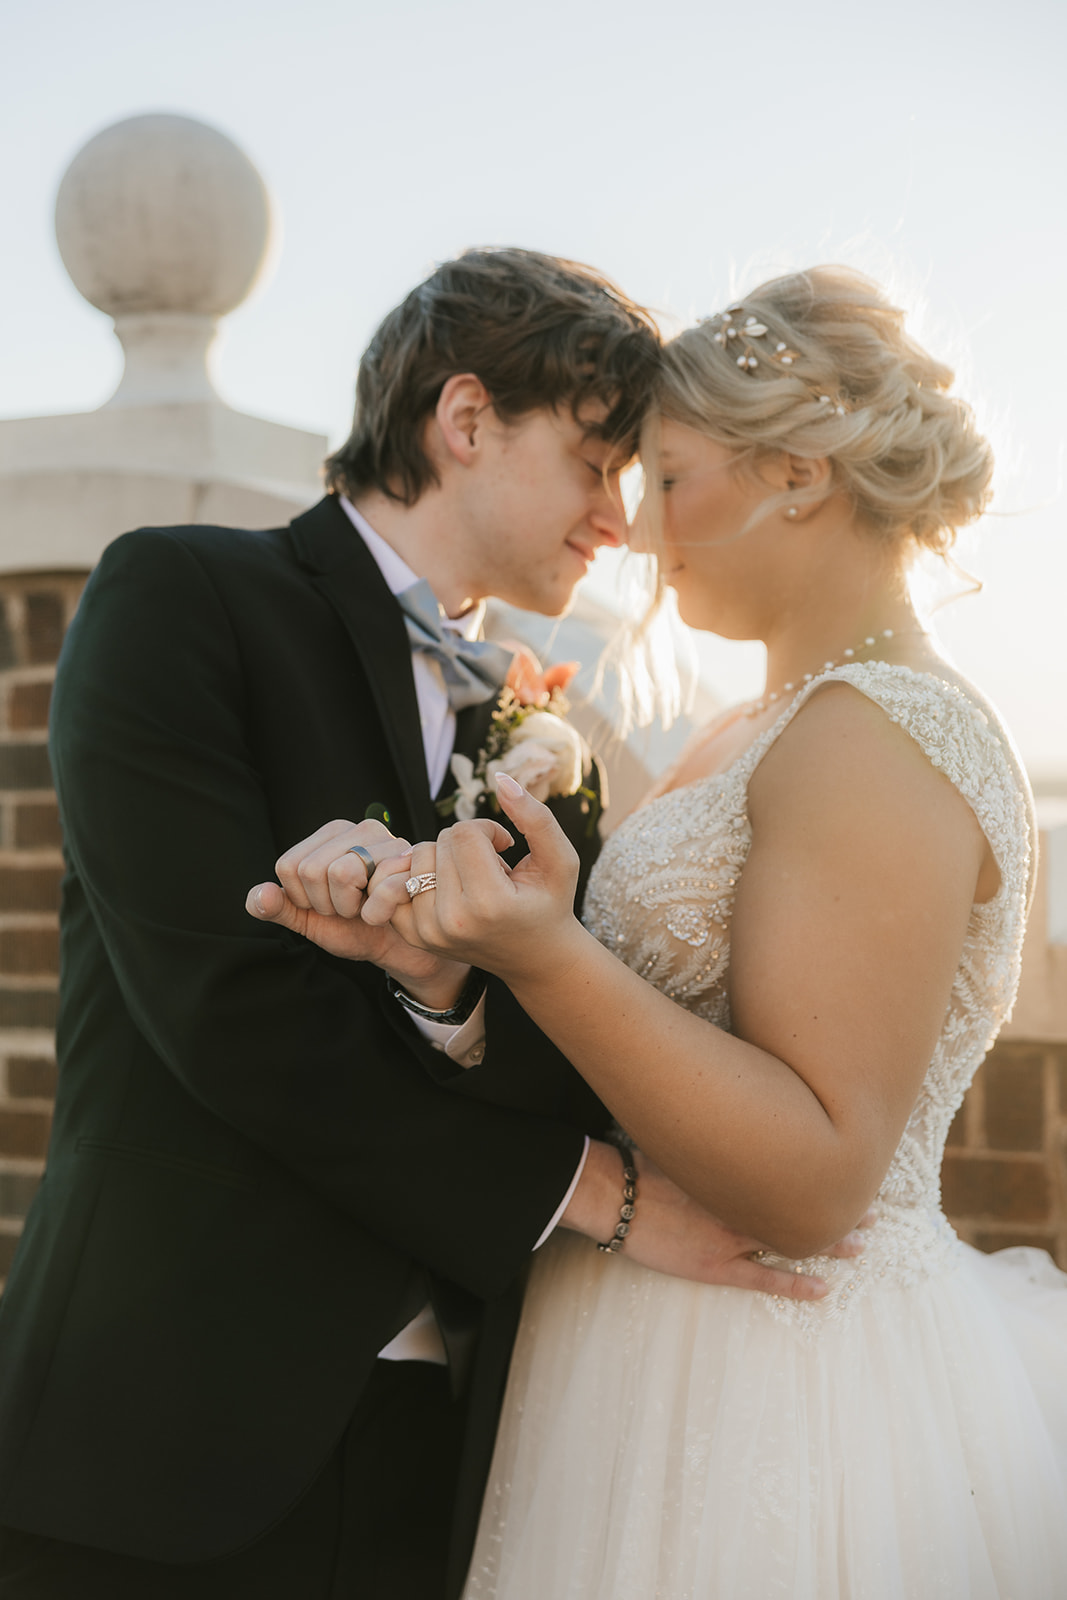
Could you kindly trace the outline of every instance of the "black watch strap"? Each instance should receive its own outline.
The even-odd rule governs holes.
[[[486,974],[478,968],[472,968],[461,992],[453,1006],[444,1010],[435,1010],[424,1005],[406,993],[397,981],[387,974],[386,982],[389,993],[411,1014],[425,1020],[458,1027],[469,1019],[485,991],[487,983]]]

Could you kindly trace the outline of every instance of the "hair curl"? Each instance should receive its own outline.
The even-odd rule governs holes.
[[[992,447],[978,431],[970,405],[949,392],[955,374],[932,357],[906,332],[904,315],[872,280],[845,266],[821,266],[768,281],[744,297],[744,311],[766,326],[768,335],[753,346],[759,362],[753,370],[741,369],[729,344],[719,344],[707,322],[688,329],[666,344],[658,389],[659,412],[758,459],[772,451],[830,460],[833,488],[849,497],[861,524],[889,545],[905,540],[947,556],[958,530],[977,519],[989,504],[993,463]],[[772,353],[780,342],[795,354],[788,369],[774,360]],[[820,394],[843,406],[820,403]]]

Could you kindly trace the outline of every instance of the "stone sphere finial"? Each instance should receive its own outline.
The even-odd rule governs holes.
[[[62,259],[77,289],[92,304],[113,317],[126,354],[126,373],[110,404],[129,405],[216,398],[205,366],[217,319],[235,308],[249,293],[262,265],[270,234],[270,202],[263,180],[247,156],[222,132],[192,118],[171,114],[149,114],[120,121],[96,135],[76,154],[60,184],[56,205],[56,235]]]

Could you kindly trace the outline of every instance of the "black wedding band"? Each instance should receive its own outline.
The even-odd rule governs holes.
[[[349,847],[347,853],[354,853],[362,860],[365,866],[368,886],[377,864],[368,850],[358,844]]]

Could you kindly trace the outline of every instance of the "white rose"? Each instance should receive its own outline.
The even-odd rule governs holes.
[[[489,762],[487,768],[487,785],[491,794],[496,792],[496,777],[498,773],[506,773],[520,783],[538,800],[548,799],[556,757],[551,749],[537,741],[528,740],[522,743],[513,744],[501,758]]]
[[[490,792],[495,792],[496,772],[503,772],[520,782],[538,800],[545,800],[551,796],[574,794],[581,785],[584,762],[584,748],[580,736],[567,721],[549,712],[535,710],[525,717],[512,735],[508,749],[500,759],[488,763],[486,779]]]

